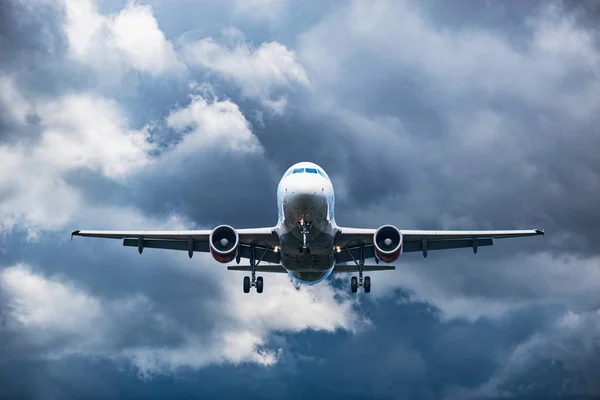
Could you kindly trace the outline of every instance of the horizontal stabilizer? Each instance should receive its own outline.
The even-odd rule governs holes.
[[[282,265],[261,265],[256,267],[256,272],[271,273],[285,273],[287,272]],[[336,265],[333,270],[334,274],[335,273],[358,272],[358,266],[354,264],[348,265]],[[365,265],[363,271],[368,272],[378,271],[395,270],[395,266],[391,265]],[[250,266],[246,265],[234,265],[232,266],[227,266],[228,270],[236,271],[240,271],[251,272],[252,270]]]
[[[287,273],[287,272],[282,265],[261,265],[256,267],[256,272],[271,273]],[[228,270],[237,271],[242,271],[251,272],[252,270],[251,266],[247,265],[235,265],[226,267]]]
[[[335,265],[333,272],[335,273],[358,272],[359,270],[357,264],[349,264],[347,265]],[[391,270],[395,270],[395,266],[382,264],[383,265],[364,265],[363,270],[364,272],[383,271]]]

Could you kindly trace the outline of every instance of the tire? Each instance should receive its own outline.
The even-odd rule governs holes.
[[[243,287],[244,293],[249,293],[250,291],[250,278],[247,276],[245,276],[243,282]]]
[[[351,280],[351,289],[352,293],[357,293],[358,287],[358,282],[357,277],[352,277]]]
[[[370,293],[371,289],[371,281],[369,276],[366,276],[364,279],[364,292],[366,293]]]
[[[256,287],[257,293],[262,293],[263,291],[264,286],[263,277],[258,277],[256,280]]]

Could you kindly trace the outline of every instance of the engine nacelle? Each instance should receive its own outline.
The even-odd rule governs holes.
[[[373,240],[376,258],[388,263],[396,261],[402,252],[403,244],[403,238],[401,232],[396,227],[389,225],[382,226],[375,232]]]
[[[209,245],[211,254],[216,261],[223,263],[228,263],[235,259],[237,255],[239,247],[239,236],[236,230],[230,226],[222,225],[215,228],[211,233],[209,237]]]

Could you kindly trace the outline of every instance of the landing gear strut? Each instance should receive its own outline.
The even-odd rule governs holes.
[[[245,276],[243,282],[243,289],[244,293],[249,293],[251,287],[255,287],[258,294],[259,293],[263,293],[264,285],[263,276],[256,277],[256,268],[260,263],[267,252],[267,250],[263,248],[263,252],[260,258],[256,261],[256,248],[253,244],[251,247],[250,263],[251,269],[252,267],[251,277]]]
[[[312,222],[301,221],[299,222],[298,222],[301,232],[303,239],[303,244],[301,248],[299,249],[301,253],[305,252],[310,255],[310,249],[307,241],[310,228],[312,224]]]
[[[350,255],[358,267],[359,273],[358,280],[355,276],[351,278],[351,293],[357,293],[359,287],[363,288],[365,293],[370,293],[371,289],[371,281],[369,276],[363,277],[364,267],[364,258],[365,260],[364,251],[364,246],[360,245],[360,251],[359,260],[357,261],[352,254],[352,253],[348,248],[347,250]]]

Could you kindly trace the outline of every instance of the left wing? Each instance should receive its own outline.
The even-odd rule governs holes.
[[[544,235],[544,231],[540,229],[532,229],[528,230],[491,230],[487,231],[421,230],[400,230],[403,242],[402,252],[412,252],[421,251],[426,257],[428,250],[437,250],[461,248],[472,248],[475,253],[479,246],[493,246],[493,239],[522,237]],[[358,259],[360,246],[364,246],[364,254],[365,258],[375,257],[373,238],[378,229],[346,228],[341,227],[334,243],[341,250],[336,255],[336,262],[346,262]]]
[[[190,258],[194,252],[209,252],[209,238],[213,230],[156,231],[106,231],[76,230],[72,232],[72,236],[78,236],[117,239],[123,239],[123,246],[137,247],[140,253],[146,248],[155,248],[188,251]],[[280,253],[274,251],[279,244],[278,236],[273,227],[265,228],[237,229],[236,231],[239,236],[239,254],[241,258],[250,258],[250,248],[253,244],[256,249],[256,258],[262,258],[264,262],[280,263]]]

